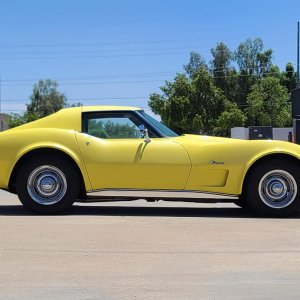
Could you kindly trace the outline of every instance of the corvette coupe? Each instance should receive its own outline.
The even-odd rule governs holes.
[[[43,214],[59,213],[70,207],[75,201],[88,202],[106,200],[137,199],[206,202],[233,202],[242,207],[249,208],[267,216],[286,216],[297,213],[300,207],[300,152],[299,146],[292,143],[269,140],[252,141],[187,134],[180,136],[147,114],[142,109],[134,107],[98,106],[67,108],[47,117],[0,133],[0,188],[16,194],[24,206],[31,211]]]

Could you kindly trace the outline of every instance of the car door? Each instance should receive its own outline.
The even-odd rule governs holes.
[[[191,167],[191,163],[185,148],[181,145],[165,137],[160,137],[153,129],[149,129],[150,140],[141,137],[140,125],[147,126],[134,112],[95,112],[93,113],[86,113],[83,117],[83,133],[77,133],[77,140],[92,186],[94,190],[101,189],[184,189]]]

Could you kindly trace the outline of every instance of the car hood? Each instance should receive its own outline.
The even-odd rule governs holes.
[[[174,138],[174,140],[178,140],[180,142],[195,142],[207,144],[208,143],[241,143],[250,142],[246,140],[245,140],[221,137],[210,136],[202,135],[184,134],[184,135]]]
[[[188,152],[193,151],[197,152],[201,149],[210,153],[216,152],[223,153],[227,151],[233,155],[237,157],[242,154],[247,154],[251,156],[263,156],[267,154],[276,153],[283,153],[292,155],[300,160],[300,145],[284,141],[274,140],[245,140],[239,139],[208,136],[186,134],[178,137],[172,138],[173,141],[180,144],[186,148]]]

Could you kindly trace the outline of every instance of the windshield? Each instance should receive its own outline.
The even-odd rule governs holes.
[[[177,137],[178,135],[170,129],[164,125],[154,118],[147,114],[143,111],[138,111],[138,113],[142,115],[153,127],[157,129],[167,137]]]

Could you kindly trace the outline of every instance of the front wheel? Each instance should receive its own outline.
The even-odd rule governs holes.
[[[16,188],[19,199],[25,207],[31,211],[39,213],[58,213],[68,208],[73,204],[79,193],[79,187],[80,183],[78,173],[74,166],[68,160],[61,157],[56,157],[45,156],[38,158],[32,158],[25,162],[17,176]]]
[[[289,161],[275,159],[264,162],[256,167],[250,174],[245,186],[244,195],[249,206],[261,214],[268,216],[282,217],[291,215],[297,213],[300,208],[300,170],[298,166]]]

